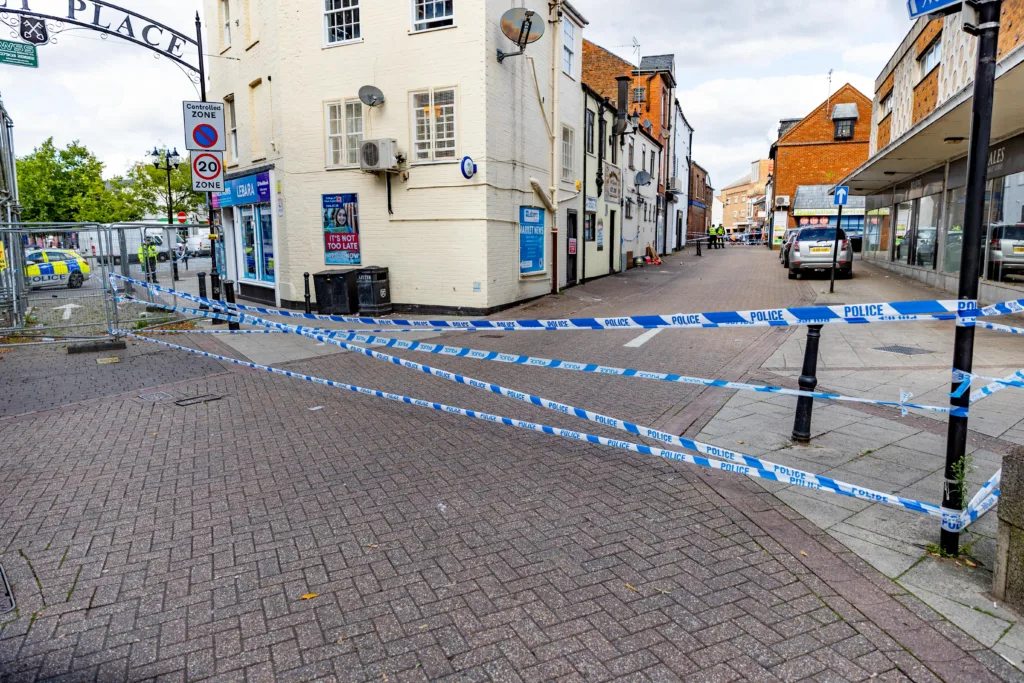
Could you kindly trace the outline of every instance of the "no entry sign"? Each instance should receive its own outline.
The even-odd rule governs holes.
[[[224,192],[223,167],[223,154],[219,152],[202,152],[194,154],[191,160],[192,174],[192,190],[202,192]]]
[[[195,151],[222,151],[226,150],[224,130],[224,108],[222,103],[198,102],[184,101],[183,108],[186,150]]]
[[[179,211],[176,215],[177,221],[181,224],[186,223],[188,217],[187,213],[183,211]]]

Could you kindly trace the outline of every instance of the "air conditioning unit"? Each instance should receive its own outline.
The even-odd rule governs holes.
[[[668,182],[667,191],[673,193],[682,193],[682,183],[680,178],[676,177],[671,177]]]
[[[775,208],[788,208],[790,205],[790,197],[785,195],[780,195],[775,198],[774,204]]]
[[[372,139],[361,142],[359,158],[361,170],[374,172],[385,171],[398,171],[397,146],[397,139]]]

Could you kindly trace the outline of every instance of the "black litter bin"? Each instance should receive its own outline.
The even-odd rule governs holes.
[[[324,271],[313,274],[314,288],[318,313],[332,315],[353,315],[358,312],[359,302],[357,283],[358,270],[336,271]]]
[[[392,306],[390,294],[389,271],[386,267],[369,266],[359,271],[358,278],[358,296],[360,313],[369,316],[380,316],[392,313]]]

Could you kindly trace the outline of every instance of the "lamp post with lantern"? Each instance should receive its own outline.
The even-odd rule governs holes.
[[[169,256],[172,262],[173,274],[173,281],[179,281],[176,246],[174,242],[170,242],[171,235],[176,235],[176,231],[171,228],[174,224],[173,199],[171,173],[180,167],[182,160],[175,147],[172,151],[165,149],[161,150],[155,147],[148,155],[155,169],[165,171],[167,184],[167,231]]]

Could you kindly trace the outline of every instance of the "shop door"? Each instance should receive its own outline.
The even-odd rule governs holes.
[[[676,231],[676,249],[682,249],[685,245],[683,237],[683,227],[682,212],[677,210]]]
[[[567,214],[567,218],[566,233],[567,237],[566,244],[566,274],[567,286],[577,284],[578,279],[577,268],[578,238],[578,217],[577,212],[569,210]]]
[[[616,272],[615,256],[616,234],[616,211],[611,211],[609,219],[609,272]]]

